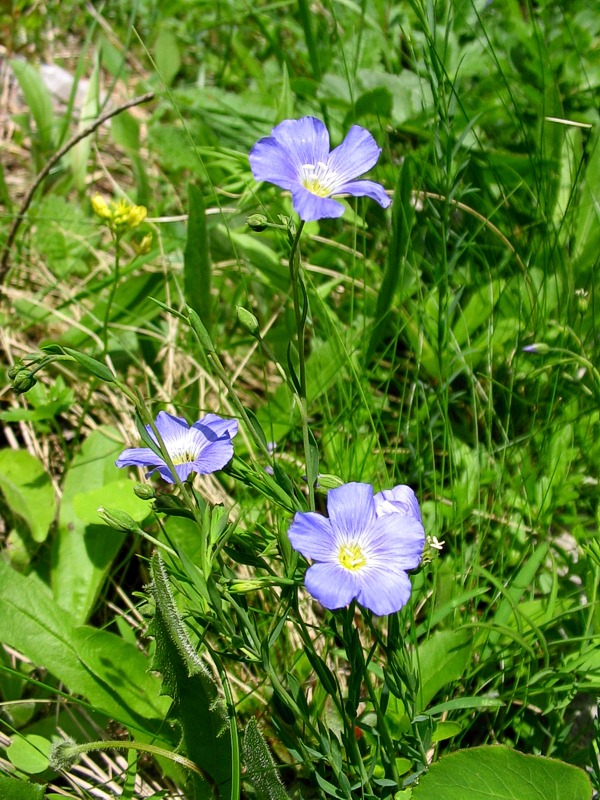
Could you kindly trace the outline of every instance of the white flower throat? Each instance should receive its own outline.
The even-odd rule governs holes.
[[[319,161],[316,165],[310,164],[306,164],[302,165],[299,176],[300,182],[308,191],[320,197],[329,197],[335,189],[338,181],[336,173],[330,170],[326,163]]]

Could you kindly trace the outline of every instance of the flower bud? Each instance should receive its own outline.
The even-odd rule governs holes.
[[[94,212],[101,220],[106,220],[111,219],[112,213],[107,203],[99,193],[95,193],[91,198],[91,204]]]
[[[68,771],[75,765],[79,759],[79,753],[77,744],[72,738],[68,737],[60,741],[54,743],[51,748],[48,758],[50,768],[55,772]]]
[[[236,306],[237,317],[239,322],[252,336],[259,337],[259,324],[255,315],[251,312],[241,306]]]
[[[261,232],[265,230],[268,226],[268,220],[266,216],[262,214],[251,214],[247,219],[247,225],[253,230],[257,232]]]
[[[589,305],[589,292],[581,287],[575,291],[577,306],[578,310],[582,315],[586,313]]]
[[[330,474],[319,474],[317,477],[317,484],[318,488],[326,490],[342,486],[344,482],[338,476]]]
[[[10,380],[14,380],[14,379],[20,371],[24,369],[24,366],[22,362],[16,362],[13,366],[9,367],[7,371],[7,375]]]
[[[13,379],[12,388],[15,393],[19,394],[23,394],[29,391],[37,382],[37,381],[32,372],[26,368],[20,368],[17,372]]]
[[[107,509],[101,506],[96,510],[101,519],[109,526],[116,530],[124,532],[135,532],[139,530],[139,526],[131,516],[122,511],[111,509]]]
[[[156,497],[156,493],[154,488],[148,484],[142,484],[138,483],[134,485],[133,490],[134,494],[140,499],[145,500],[151,500]]]
[[[528,345],[522,348],[524,352],[533,354],[544,355],[550,352],[550,346],[543,342]]]
[[[153,237],[151,233],[148,233],[138,242],[134,240],[132,243],[132,247],[137,255],[145,255],[149,253],[152,245]]]

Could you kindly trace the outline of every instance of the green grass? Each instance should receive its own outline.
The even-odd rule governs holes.
[[[47,4],[46,16],[1,18],[14,52],[29,38],[32,59],[55,59],[72,73],[91,77],[96,58],[101,74],[100,109],[154,90],[154,102],[123,112],[97,132],[84,164],[66,155],[35,193],[11,252],[2,305],[2,345],[7,366],[51,341],[107,363],[128,387],[138,387],[152,414],[165,407],[192,420],[209,411],[239,417],[239,403],[256,417],[281,469],[270,486],[261,473],[267,462],[243,424],[232,472],[197,482],[204,501],[225,504],[238,524],[215,563],[210,592],[189,564],[199,560],[198,529],[183,516],[135,517],[144,529],[189,557],[190,563],[170,564],[180,614],[225,687],[241,733],[256,714],[290,796],[325,797],[325,780],[344,791],[343,772],[358,780],[348,732],[307,655],[305,634],[349,700],[358,691],[359,750],[377,780],[383,777],[376,703],[356,682],[358,649],[344,618],[268,590],[268,580],[295,574],[285,536],[294,503],[304,502],[306,469],[300,415],[282,376],[296,332],[287,265],[290,244],[284,227],[252,232],[245,219],[262,212],[274,223],[293,215],[290,199],[276,187],[254,183],[246,157],[252,145],[281,119],[311,114],[325,120],[337,145],[353,123],[369,128],[383,150],[372,176],[395,193],[391,211],[351,197],[343,219],[307,224],[301,243],[308,299],[307,372],[309,425],[318,446],[320,473],[385,488],[408,482],[420,498],[426,533],[446,542],[440,556],[413,577],[413,598],[396,623],[357,622],[365,647],[381,635],[371,677],[409,775],[424,770],[423,741],[431,760],[460,748],[499,743],[584,767],[600,791],[595,703],[600,687],[598,632],[600,408],[598,297],[600,164],[598,134],[600,14],[587,3],[411,0],[405,3],[214,3],[174,2],[99,5],[94,20],[78,3]],[[152,650],[132,605],[149,614],[140,595],[149,580],[149,543],[89,521],[105,485],[107,507],[122,474],[112,466],[116,452],[139,441],[131,399],[75,362],[59,361],[35,375],[41,382],[21,400],[7,388],[1,398],[6,448],[26,450],[45,467],[44,491],[63,489],[63,504],[55,522],[41,533],[22,510],[21,478],[0,465],[6,563],[59,603],[61,624],[85,623]],[[53,108],[34,68],[15,68],[22,93],[2,174],[13,206],[6,205],[0,234],[4,240],[25,193],[48,158],[78,130],[72,106]],[[7,648],[0,662],[3,734],[56,733],[46,706],[63,684],[94,706],[94,702],[43,661],[45,641],[32,653],[20,648],[16,617],[0,631]],[[149,219],[119,240],[120,278],[113,295],[115,243],[91,211],[93,192],[147,206]],[[232,385],[228,389],[185,321],[185,303],[199,310]],[[229,617],[218,612],[214,592],[239,579],[266,581],[260,593],[232,594]],[[185,782],[180,768],[141,766],[168,790]],[[237,322],[236,305],[256,314],[268,352]],[[141,735],[173,750],[178,737],[150,725]],[[104,705],[94,724],[134,729]],[[61,726],[72,731],[75,699],[56,709]],[[244,784],[248,797],[268,796],[255,779]],[[136,256],[134,245],[151,232],[150,251]],[[430,739],[448,721],[459,726],[446,738]],[[385,781],[364,796],[393,796]],[[288,499],[287,512],[277,500],[277,483]],[[95,737],[88,720],[79,741]],[[390,640],[401,655],[395,668]],[[298,714],[308,726],[298,737]]]

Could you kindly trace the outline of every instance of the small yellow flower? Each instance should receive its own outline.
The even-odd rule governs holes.
[[[133,205],[123,198],[116,201],[111,200],[108,204],[100,194],[97,193],[92,196],[91,201],[92,207],[97,216],[105,222],[111,231],[115,233],[121,233],[127,228],[132,229],[138,226],[143,222],[147,215],[147,209],[143,206]]]
[[[91,202],[94,213],[99,217],[104,220],[108,220],[112,217],[111,211],[108,205],[104,199],[99,193],[95,193],[91,198]]]

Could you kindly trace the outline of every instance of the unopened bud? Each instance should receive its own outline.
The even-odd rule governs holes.
[[[247,225],[253,230],[257,232],[261,232],[265,230],[268,226],[268,220],[266,216],[262,214],[251,214],[247,219]]]
[[[22,362],[21,363],[17,363],[12,366],[7,370],[7,374],[10,380],[14,380],[14,379],[20,371],[24,369]]]
[[[37,381],[32,372],[26,368],[20,368],[17,372],[13,379],[12,388],[15,393],[19,394],[23,394],[29,391],[37,382]]]
[[[156,493],[154,488],[148,484],[142,484],[138,483],[134,485],[133,490],[134,494],[140,499],[145,500],[151,500],[156,497]]]
[[[539,342],[541,343],[536,343],[523,347],[523,352],[534,354],[543,355],[547,354],[551,349],[549,345],[543,342]]]
[[[56,772],[69,771],[76,764],[79,759],[79,750],[75,741],[69,737],[54,743],[51,748],[48,758],[50,769]]]
[[[343,485],[343,481],[338,476],[330,474],[319,474],[317,477],[317,484],[318,488],[327,490],[339,487]]]
[[[577,306],[578,310],[581,314],[585,314],[588,308],[589,304],[589,292],[582,288],[576,290],[575,294],[577,299]]]
[[[236,306],[237,318],[241,325],[253,336],[258,337],[260,328],[256,316],[251,312],[241,306]]]
[[[116,530],[124,532],[135,532],[139,530],[139,526],[131,516],[124,512],[112,509],[107,509],[103,507],[98,507],[97,512],[100,517],[107,525]]]
[[[148,233],[138,242],[134,240],[132,243],[132,246],[137,255],[145,255],[149,253],[151,248],[152,244],[153,237],[151,233]]]

